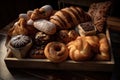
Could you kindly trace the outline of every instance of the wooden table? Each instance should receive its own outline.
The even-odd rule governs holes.
[[[119,71],[120,63],[120,40],[119,31],[115,31],[117,30],[115,29],[120,30],[116,28],[119,28],[120,27],[119,22],[120,22],[119,19],[109,18],[108,24],[109,24],[111,40],[112,42],[112,46],[113,52],[115,59],[116,64],[115,65],[113,72],[107,72],[99,71],[101,72],[85,71],[76,71],[55,70],[38,69],[26,69],[18,68],[20,69],[16,68],[17,69],[13,68],[7,68],[5,62],[4,63],[4,59],[6,55],[4,52],[2,52],[3,47],[2,49],[1,46],[3,46],[4,45],[0,43],[0,76],[0,80],[15,80],[13,79],[18,80],[112,80],[110,79],[114,80],[118,80],[116,79],[119,75],[117,74],[120,73]],[[7,25],[4,29],[0,30],[0,41],[4,39],[4,36],[7,30],[8,30],[8,26]],[[112,24],[111,22],[112,20]]]

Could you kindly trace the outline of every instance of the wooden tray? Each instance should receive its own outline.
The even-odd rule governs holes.
[[[45,69],[60,70],[75,70],[90,71],[111,71],[113,70],[114,62],[114,58],[112,52],[112,48],[110,49],[111,55],[111,59],[108,61],[85,61],[77,62],[70,60],[66,60],[65,62],[57,63],[53,63],[51,62],[47,59],[19,59],[11,57],[12,53],[8,51],[9,52],[5,51],[4,51],[7,55],[5,59],[5,64],[6,62],[7,67],[12,68],[34,68]],[[109,32],[107,29],[106,33],[108,40],[110,44],[111,47],[110,35],[109,37]],[[2,44],[5,40],[1,42]],[[6,47],[4,46],[3,46],[4,48]],[[4,50],[6,50],[5,48]]]

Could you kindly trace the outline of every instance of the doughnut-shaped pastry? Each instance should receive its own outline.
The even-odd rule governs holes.
[[[99,47],[100,53],[97,54],[95,58],[97,60],[110,60],[109,47],[108,41],[106,35],[102,33],[100,33],[99,35],[98,33],[99,41]]]
[[[75,61],[80,61],[89,60],[92,56],[91,50],[91,46],[89,44],[85,39],[84,37],[79,37],[81,36],[77,37],[77,39],[68,43],[67,46],[69,51],[69,55],[70,59],[74,60]]]
[[[64,61],[68,58],[68,50],[66,46],[64,46],[66,45],[60,42],[51,42],[47,44],[44,50],[44,53],[47,58],[52,62],[57,63]]]

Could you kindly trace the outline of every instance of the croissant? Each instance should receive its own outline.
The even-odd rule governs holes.
[[[68,8],[64,8],[58,11],[52,16],[50,17],[50,21],[56,25],[57,27],[57,29],[69,29],[79,24],[80,23],[86,22],[91,20],[90,16],[80,8],[78,7],[66,7]]]
[[[100,53],[97,54],[95,58],[97,60],[110,60],[109,47],[108,41],[106,35],[102,33],[100,33],[99,35],[98,33],[99,41],[99,47]]]
[[[33,20],[44,19],[48,19],[53,12],[53,8],[49,5],[44,5],[46,6],[42,6],[39,10],[39,8],[35,9],[34,10],[31,15],[31,19]]]

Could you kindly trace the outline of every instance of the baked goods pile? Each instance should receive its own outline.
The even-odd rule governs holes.
[[[75,6],[68,7],[61,9],[57,11],[53,10],[52,6],[51,5],[47,5],[40,7],[42,8],[37,8],[33,10],[28,11],[24,14],[20,14],[18,20],[14,23],[13,27],[10,28],[7,35],[6,47],[11,50],[11,51],[16,58],[23,58],[42,59],[47,59],[51,61],[52,62],[57,63],[62,62],[66,60],[82,61],[91,60],[110,60],[109,48],[109,44],[106,35],[107,34],[103,31],[107,30],[103,27],[106,27],[105,24],[107,17],[107,12],[109,8],[111,3],[108,0],[107,2],[95,3],[92,4],[89,9],[86,13],[82,8]]]

